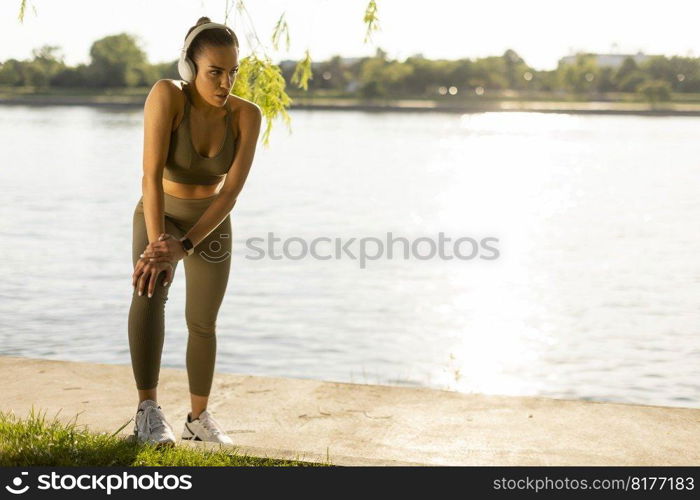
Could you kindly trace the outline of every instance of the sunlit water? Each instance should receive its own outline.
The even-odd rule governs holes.
[[[260,145],[248,182],[233,212],[234,251],[231,278],[218,320],[217,371],[355,382],[412,385],[471,392],[697,407],[700,401],[700,237],[700,160],[697,153],[700,119],[593,116],[522,113],[491,113],[471,115],[292,111],[292,135],[277,122],[269,150]],[[112,111],[86,107],[0,107],[0,133],[3,143],[0,194],[2,253],[0,260],[0,337],[2,354],[81,361],[130,364],[126,323],[131,294],[131,219],[141,188],[142,110]],[[404,259],[399,245],[392,260],[384,255],[363,265],[343,254],[340,259],[249,259],[257,254],[246,247],[247,238],[266,238],[270,231],[279,239],[328,237],[332,239],[404,237],[412,242],[419,238],[497,238],[498,259]],[[184,271],[179,266],[166,308],[166,339],[162,366],[183,368],[187,333],[184,317]],[[424,256],[430,249],[425,241],[418,251]],[[296,256],[298,241],[287,248]],[[331,246],[317,247],[326,256]],[[358,254],[358,240],[349,249]]]

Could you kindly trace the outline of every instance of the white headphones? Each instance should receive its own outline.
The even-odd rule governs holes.
[[[199,33],[207,29],[218,28],[222,28],[232,32],[232,31],[228,26],[221,24],[210,22],[212,23],[204,23],[198,26],[186,37],[178,63],[178,71],[183,80],[190,83],[195,79],[196,73],[194,62],[187,57],[187,51],[191,43]]]

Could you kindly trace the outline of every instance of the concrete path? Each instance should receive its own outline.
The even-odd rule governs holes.
[[[530,397],[491,396],[425,389],[216,373],[209,408],[243,453],[256,456],[329,462],[339,465],[655,465],[700,465],[700,409],[587,402]],[[131,366],[69,362],[0,356],[0,371],[3,381],[1,410],[25,418],[32,406],[43,411],[50,420],[60,410],[58,417],[66,422],[75,418],[95,432],[115,431],[133,417],[137,402]],[[186,371],[162,368],[158,400],[179,438],[189,404]],[[129,435],[133,428],[132,422],[122,432]]]

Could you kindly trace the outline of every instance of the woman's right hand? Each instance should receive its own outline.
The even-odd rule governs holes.
[[[140,258],[135,267],[132,277],[132,285],[140,296],[143,294],[145,288],[147,289],[148,297],[152,296],[159,276],[161,272],[165,272],[163,286],[168,286],[172,281],[174,274],[174,270],[173,265],[169,262],[149,262],[147,258]]]

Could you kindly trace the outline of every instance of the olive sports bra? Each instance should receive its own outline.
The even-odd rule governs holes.
[[[183,117],[177,128],[171,133],[169,149],[163,173],[165,179],[181,183],[210,185],[219,183],[230,168],[233,161],[235,150],[235,142],[231,132],[230,119],[230,110],[226,107],[226,133],[223,145],[218,154],[212,157],[206,157],[197,152],[192,144],[189,117],[191,104],[188,91],[184,85],[183,90],[186,97]]]

